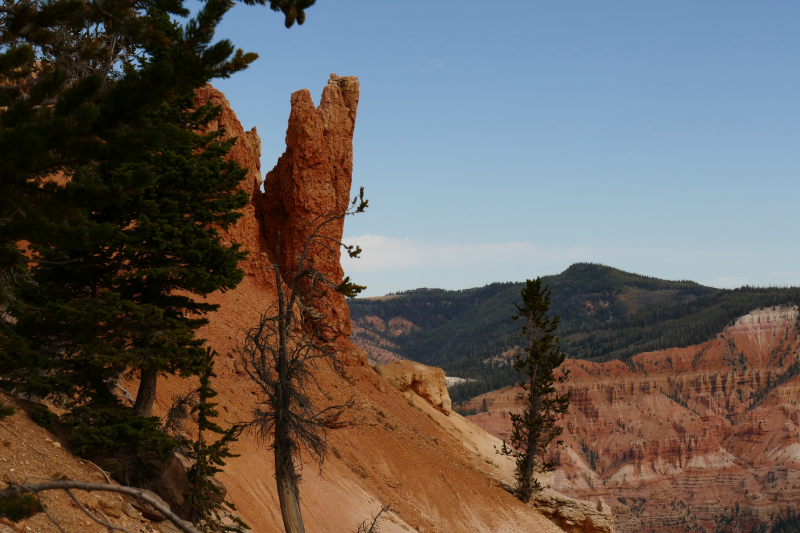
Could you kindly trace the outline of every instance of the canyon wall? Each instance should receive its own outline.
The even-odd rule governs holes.
[[[557,465],[552,488],[572,497],[606,502],[613,510],[618,532],[714,531],[718,526],[747,531],[776,517],[800,510],[800,362],[797,307],[775,307],[755,311],[737,320],[716,337],[700,345],[639,354],[625,363],[618,360],[600,364],[568,359],[563,366],[570,370],[570,380],[562,386],[571,393],[570,413],[562,418],[564,444],[553,455]],[[511,432],[508,411],[520,411],[515,388],[508,388],[473,399],[466,407],[481,410],[485,399],[488,410],[468,418],[492,434],[507,440]]]

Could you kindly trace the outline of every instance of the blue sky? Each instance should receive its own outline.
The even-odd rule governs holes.
[[[359,76],[362,92],[356,127],[354,187],[365,185],[370,204],[368,213],[347,221],[344,235],[364,248],[362,260],[344,262],[345,270],[374,295],[424,286],[455,289],[558,273],[575,261],[597,261],[629,271],[671,279],[690,279],[713,286],[800,285],[800,254],[797,232],[800,227],[800,68],[799,1],[608,1],[602,2],[317,0],[303,26],[285,30],[281,16],[263,7],[235,6],[219,33],[260,58],[248,71],[214,84],[225,92],[246,129],[256,125],[262,140],[262,168],[268,172],[282,153],[291,92],[308,87],[317,102],[330,73]]]

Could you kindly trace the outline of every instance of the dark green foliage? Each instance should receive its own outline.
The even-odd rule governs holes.
[[[800,529],[800,514],[798,514],[794,511],[790,511],[787,517],[778,519],[770,526],[765,526],[756,530],[759,533],[763,532],[776,533],[797,533]]]
[[[196,132],[220,113],[212,106],[194,109],[194,90],[214,76],[225,77],[245,67],[255,56],[238,53],[229,61],[233,49],[226,40],[212,45],[213,29],[230,5],[208,1],[195,19],[182,28],[169,21],[169,13],[183,12],[180,6],[148,4],[148,16],[131,15],[139,32],[134,41],[144,52],[135,68],[131,67],[86,105],[102,106],[117,98],[115,105],[139,109],[136,121],[109,130],[96,150],[61,167],[71,179],[61,187],[53,183],[39,185],[31,175],[19,175],[17,182],[22,193],[32,189],[38,195],[30,205],[12,199],[6,206],[10,217],[0,228],[0,244],[7,243],[8,261],[28,261],[15,249],[17,240],[27,240],[37,262],[31,271],[19,265],[3,286],[7,329],[0,340],[0,371],[6,386],[33,395],[63,399],[72,404],[113,402],[112,385],[121,373],[140,371],[141,382],[135,408],[142,416],[148,416],[154,399],[158,373],[194,374],[199,369],[203,340],[195,338],[195,330],[207,322],[202,315],[217,308],[194,297],[235,287],[242,278],[239,245],[222,245],[218,233],[241,216],[236,211],[248,202],[247,192],[235,190],[247,172],[225,157],[235,140],[220,141],[221,131],[202,135]],[[169,91],[153,95],[150,88],[131,93],[131,83],[145,74],[169,79]],[[14,129],[0,129],[2,135]]]
[[[191,521],[203,532],[238,531],[250,528],[237,517],[233,517],[234,525],[228,526],[222,524],[221,517],[228,512],[237,510],[234,504],[224,500],[221,490],[213,481],[213,476],[221,471],[226,459],[239,456],[229,450],[230,443],[236,442],[240,429],[236,424],[227,430],[220,427],[214,420],[219,414],[216,408],[217,404],[209,401],[218,394],[211,386],[211,382],[216,376],[213,371],[215,353],[208,349],[203,359],[203,365],[200,375],[200,385],[196,392],[198,401],[190,410],[198,416],[198,435],[192,446],[190,456],[196,462],[189,471],[188,476],[192,489],[186,496],[192,510]],[[222,436],[212,443],[207,441],[209,432]]]
[[[511,364],[506,362],[493,360],[488,353],[482,358],[478,357],[460,360],[446,366],[446,373],[453,376],[464,377],[471,380],[449,388],[448,392],[457,411],[461,412],[459,404],[489,391],[501,389],[514,383],[520,377]]]
[[[4,188],[0,200],[0,217],[5,221],[0,232],[0,265],[26,264],[27,260],[15,244],[20,241],[57,244],[60,232],[78,222],[82,208],[113,197],[114,190],[97,183],[94,188],[69,190],[53,182],[45,182],[41,179],[63,170],[67,176],[79,166],[118,157],[134,161],[158,148],[169,132],[152,123],[152,111],[215,77],[226,77],[252,62],[256,55],[235,51],[227,40],[211,44],[215,27],[232,4],[208,1],[195,19],[176,35],[167,35],[141,15],[147,9],[185,17],[188,13],[179,0],[117,1],[58,0],[32,3],[20,1],[7,2],[9,10],[0,13],[0,41],[10,45],[0,51],[0,111],[0,184]],[[123,71],[114,62],[119,58],[117,45],[106,46],[110,39],[116,43],[125,42],[127,47],[163,51],[158,57],[146,57],[135,67],[131,65]],[[60,262],[79,259],[61,256]],[[83,77],[72,78],[80,70]]]
[[[554,372],[564,361],[566,354],[560,350],[559,339],[554,333],[559,326],[559,317],[549,315],[552,294],[546,285],[543,289],[541,279],[537,277],[536,281],[528,280],[521,292],[522,304],[516,306],[519,313],[511,318],[521,327],[520,337],[523,345],[522,351],[516,354],[513,366],[524,377],[518,384],[522,389],[519,397],[524,407],[522,414],[508,413],[513,425],[509,448],[504,440],[500,453],[516,458],[516,496],[525,503],[529,502],[534,492],[543,490],[535,474],[554,470],[555,464],[543,458],[553,440],[562,434],[563,428],[555,424],[557,415],[567,413],[570,399],[569,393],[558,395],[554,383],[563,383],[568,379],[569,370],[556,377]]]
[[[748,409],[753,409],[773,390],[777,387],[785,383],[790,379],[800,373],[800,364],[796,361],[789,365],[785,372],[772,379],[768,373],[765,386],[757,389],[752,395],[753,402]]]
[[[32,494],[16,495],[0,500],[0,516],[8,519],[13,522],[17,522],[29,518],[38,513],[43,511],[42,505],[36,496]]]
[[[314,5],[316,0],[269,0],[270,6],[273,11],[281,11],[285,17],[285,25],[287,29],[293,25],[295,21],[300,25],[304,24],[306,16],[304,10]],[[244,0],[245,3],[252,5],[257,3],[262,5],[266,5],[266,0]]]
[[[0,351],[0,366],[6,386],[18,388],[37,397],[66,396],[75,403],[114,399],[106,382],[120,374],[131,363],[124,357],[130,336],[140,331],[145,333],[159,331],[152,326],[157,314],[151,309],[151,316],[144,316],[131,302],[123,302],[118,294],[107,292],[96,298],[77,298],[69,294],[69,285],[59,286],[54,275],[51,282],[43,278],[50,273],[47,269],[37,270],[38,283],[18,286],[17,297],[9,309],[11,315],[15,316],[14,336],[8,335],[5,350]],[[60,293],[51,300],[48,288],[51,284]]]
[[[599,454],[587,445],[585,441],[582,440],[580,443],[582,454],[586,457],[589,462],[590,466],[592,470],[596,470],[597,461],[600,459]]]
[[[221,141],[222,132],[197,133],[220,112],[211,105],[194,110],[194,91],[215,78],[225,78],[247,67],[257,56],[236,49],[226,40],[213,42],[215,29],[233,3],[221,0],[205,0],[194,18],[181,27],[170,19],[190,16],[182,0],[0,0],[0,245],[0,383],[19,392],[55,399],[70,410],[60,421],[73,432],[69,441],[75,452],[99,463],[123,483],[138,484],[155,474],[180,442],[166,434],[150,414],[159,374],[194,375],[205,368],[203,342],[194,332],[207,321],[203,315],[217,308],[198,297],[235,287],[242,278],[239,245],[222,244],[218,232],[235,221],[249,197],[236,189],[246,172],[225,158],[235,140]],[[140,375],[140,387],[134,408],[123,406],[116,397],[116,382],[123,373]],[[270,7],[284,12],[287,24],[303,22],[311,0],[271,0]],[[39,413],[42,423],[54,425],[53,414]]]
[[[715,524],[714,533],[797,533],[800,529],[800,515],[795,510],[789,509],[785,517],[778,516],[774,518],[772,522],[758,525],[754,527],[749,526],[752,522],[753,517],[743,514],[740,505],[737,503],[729,510],[720,514],[713,515],[713,519]]]
[[[12,415],[15,414],[15,407],[4,402],[0,402],[0,420]]]
[[[669,281],[626,273],[606,266],[590,264],[575,264],[559,275],[541,278],[554,291],[552,310],[561,317],[558,334],[569,357],[603,361],[611,359],[626,359],[640,352],[699,344],[711,338],[737,318],[755,309],[800,301],[800,288],[743,288],[730,290],[705,287],[689,281]],[[421,329],[396,337],[384,332],[388,340],[399,346],[397,351],[402,357],[444,368],[447,374],[475,380],[452,387],[449,392],[455,404],[491,390],[511,385],[516,379],[510,365],[498,356],[518,345],[510,317],[514,311],[514,302],[523,285],[519,283],[496,283],[479,288],[453,291],[437,289],[420,289],[399,293],[398,297],[382,300],[348,300],[353,320],[373,315],[386,321],[398,316],[410,321]]]
[[[222,245],[217,229],[227,227],[241,215],[236,211],[248,202],[247,193],[235,189],[247,172],[234,162],[223,160],[234,141],[219,141],[220,131],[201,136],[193,131],[217,116],[219,110],[208,106],[194,111],[191,93],[162,108],[150,122],[170,134],[157,152],[142,155],[137,161],[128,161],[127,156],[110,157],[100,163],[77,168],[66,192],[99,189],[111,194],[111,199],[97,199],[92,209],[81,212],[73,227],[60,230],[59,246],[32,244],[40,257],[54,263],[61,257],[80,257],[80,261],[65,264],[41,264],[29,275],[32,282],[19,284],[8,313],[16,319],[14,330],[21,339],[0,357],[6,379],[23,391],[41,396],[60,395],[79,401],[110,401],[107,384],[124,371],[140,369],[152,379],[141,381],[148,394],[136,396],[150,402],[136,407],[144,415],[150,414],[157,372],[192,374],[203,356],[202,341],[194,338],[194,331],[207,321],[199,316],[217,307],[190,297],[235,287],[243,275],[237,264],[244,256],[237,245]]]
[[[348,298],[355,298],[360,293],[366,290],[367,286],[358,285],[351,281],[349,276],[346,276],[341,283],[334,288],[335,291],[342,294]]]
[[[58,415],[50,411],[47,406],[37,404],[32,406],[28,413],[31,420],[40,426],[46,429],[53,434],[58,434],[60,425],[60,421]]]
[[[67,444],[77,455],[92,460],[111,473],[114,478],[122,484],[140,486],[159,472],[181,442],[168,435],[160,428],[158,417],[141,417],[132,409],[116,404],[98,405],[92,404],[73,408],[72,412],[63,417],[62,423],[73,431]]]

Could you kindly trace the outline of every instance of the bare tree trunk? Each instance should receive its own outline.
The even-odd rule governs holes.
[[[524,452],[527,456],[524,469],[521,470],[520,488],[523,490],[521,499],[522,503],[529,503],[532,495],[531,489],[534,484],[534,470],[536,463],[535,457],[537,453],[538,437],[538,433],[530,427],[528,435],[528,440],[525,444],[525,448]],[[533,388],[535,384],[532,377],[530,381],[531,389],[529,392],[528,404],[534,419],[539,412],[539,399],[535,394]]]
[[[299,491],[295,481],[296,476],[291,457],[287,457],[283,451],[276,447],[275,452],[276,479],[280,506],[284,525],[285,533],[305,533],[299,502]]]
[[[157,368],[147,369],[141,369],[140,383],[134,407],[134,409],[140,416],[147,417],[151,416],[152,409],[154,404],[156,393],[158,372]]]
[[[288,347],[287,330],[291,325],[291,310],[285,298],[280,269],[276,265],[275,274],[278,297],[278,331],[279,335],[278,344],[278,354],[276,369],[278,376],[278,381],[275,393],[276,404],[274,407],[278,414],[274,429],[274,451],[277,489],[285,533],[305,533],[299,502],[299,492],[292,454],[292,441],[281,419],[281,412],[291,410],[291,383],[288,364]],[[278,265],[280,260],[280,232],[278,232],[279,243],[276,249],[276,254]]]

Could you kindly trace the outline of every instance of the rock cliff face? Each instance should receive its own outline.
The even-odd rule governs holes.
[[[554,489],[576,498],[606,501],[614,512],[617,531],[711,531],[730,518],[745,531],[780,515],[800,511],[800,407],[800,361],[797,307],[779,307],[755,311],[745,316],[711,340],[700,345],[639,354],[626,363],[616,361],[600,364],[568,359],[564,366],[572,371],[566,387],[572,395],[570,414],[563,418],[564,446],[553,455],[558,465],[553,484]],[[474,399],[469,407],[481,409],[485,397],[488,411],[468,418],[499,438],[508,438],[510,427],[507,410],[519,410],[514,389],[505,389]]]
[[[291,98],[291,111],[286,137],[286,150],[272,171],[267,174],[264,183],[264,194],[255,200],[269,257],[274,261],[279,242],[281,247],[280,258],[281,270],[288,273],[292,270],[307,241],[310,229],[316,224],[320,216],[345,211],[349,206],[353,164],[353,139],[360,88],[358,79],[352,76],[342,77],[333,74],[323,92],[319,107],[315,107],[308,89],[295,92]],[[325,274],[336,284],[343,280],[343,271],[340,264],[340,247],[329,241],[314,245],[308,252],[307,266]],[[350,337],[349,311],[343,296],[337,293],[330,297],[331,323],[340,324],[343,338]],[[321,235],[336,241],[341,240],[345,218],[338,218],[321,228]]]
[[[546,488],[532,498],[531,507],[541,512],[567,533],[614,533],[614,524],[612,511],[608,505],[600,501],[593,505],[586,502],[570,498],[554,490]]]
[[[402,360],[389,363],[376,369],[381,375],[402,392],[412,390],[445,415],[449,415],[452,411],[452,404],[447,390],[444,371],[440,368],[428,366],[406,360]]]

